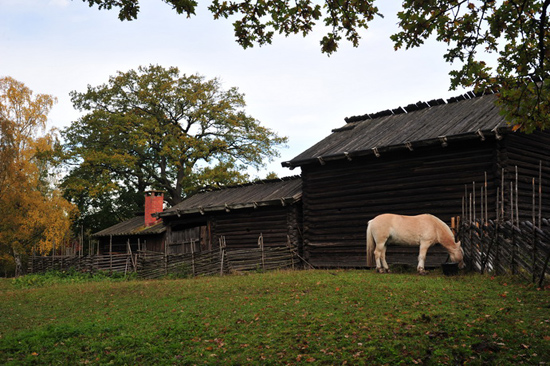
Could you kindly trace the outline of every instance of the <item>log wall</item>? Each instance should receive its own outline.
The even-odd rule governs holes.
[[[213,237],[213,242],[218,242],[223,235],[228,249],[237,249],[258,248],[258,238],[261,234],[265,247],[274,247],[285,246],[290,241],[295,248],[300,248],[299,221],[299,215],[300,205],[294,205],[292,206],[270,207],[246,210],[242,210],[217,214],[211,217]]]
[[[162,252],[164,251],[164,244],[165,236],[163,232],[162,234],[146,235],[113,235],[112,237],[106,236],[100,237],[98,238],[99,244],[99,254],[108,254],[111,250],[115,253],[126,253],[128,250],[127,246],[130,242],[132,252],[140,250],[146,250]]]
[[[539,184],[539,174],[542,178],[541,191],[541,200],[542,206],[541,217],[550,217],[550,133],[544,132],[536,132],[528,135],[524,134],[508,134],[502,142],[499,154],[500,167],[505,169],[504,177],[505,183],[504,205],[505,209],[505,217],[511,217],[510,192],[510,182],[515,186],[516,178],[516,166],[517,168],[518,216],[521,221],[532,219],[534,205],[535,207],[535,215],[538,215],[538,211],[539,201],[537,197],[533,206],[533,188],[538,197]]]
[[[303,178],[304,232],[304,248],[306,259],[315,266],[365,267],[366,250],[365,243],[367,221],[379,214],[392,213],[409,215],[431,213],[450,223],[451,218],[461,214],[465,186],[475,181],[483,182],[487,172],[489,199],[494,201],[496,194],[495,181],[498,177],[496,141],[473,140],[466,149],[457,146],[437,147],[410,151],[406,150],[376,157],[372,156],[351,161],[341,160],[323,165],[310,165],[302,167]],[[416,265],[418,248],[389,246],[387,256],[388,263],[404,263]],[[440,245],[429,249],[426,266],[438,265],[446,259],[446,253]]]
[[[210,212],[205,215],[175,218],[168,225],[169,248],[175,247],[181,244],[188,245],[191,240],[179,242],[177,238],[184,238],[184,234],[194,230],[200,234],[200,238],[194,238],[195,247],[193,252],[199,253],[204,247],[199,248],[198,243],[211,243],[212,250],[219,242],[220,238],[224,238],[228,250],[237,249],[253,249],[258,248],[258,238],[262,235],[264,246],[269,247],[277,247],[286,246],[290,243],[296,250],[301,251],[302,242],[301,231],[301,204],[295,204],[291,206],[270,206],[251,209],[230,210],[226,212]],[[187,250],[180,253],[192,252]]]

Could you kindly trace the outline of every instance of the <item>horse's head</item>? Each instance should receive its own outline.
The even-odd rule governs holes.
[[[461,268],[461,269],[465,267],[464,258],[464,254],[460,241],[458,241],[455,249],[451,251],[450,252],[450,258],[452,262],[456,262],[459,264],[459,268]]]

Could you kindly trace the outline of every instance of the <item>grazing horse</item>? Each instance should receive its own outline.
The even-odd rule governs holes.
[[[438,243],[445,247],[449,253],[451,261],[458,262],[460,268],[464,268],[463,253],[460,242],[455,242],[453,234],[451,230],[445,223],[435,216],[429,214],[425,214],[414,216],[407,216],[392,214],[382,214],[369,221],[366,233],[367,239],[367,266],[372,267],[376,261],[376,270],[381,273],[389,272],[389,268],[385,258],[386,246],[388,242],[399,244],[419,246],[418,264],[417,269],[420,274],[426,274],[424,266],[427,250],[433,245]]]

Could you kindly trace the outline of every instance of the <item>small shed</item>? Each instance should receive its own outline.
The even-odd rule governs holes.
[[[222,237],[228,250],[235,249],[257,248],[260,236],[264,245],[273,247],[290,245],[299,250],[301,249],[301,179],[297,176],[278,179],[266,180],[219,189],[207,190],[197,193],[158,215],[167,226],[166,240],[168,253],[183,253],[207,251],[217,249]]]
[[[145,211],[141,213],[136,214],[136,216],[93,234],[93,235],[99,242],[98,250],[99,254],[116,253],[125,253],[129,251],[146,250],[151,251],[164,252],[164,245],[166,230],[165,224],[160,220],[152,216],[152,214],[163,211],[163,193],[160,191],[149,191],[145,193]]]
[[[542,175],[542,192],[550,192],[550,133],[536,132],[529,135],[513,131],[506,123],[495,103],[498,96],[493,94],[480,96],[469,93],[456,98],[417,103],[391,110],[347,118],[344,126],[334,129],[330,135],[283,165],[292,169],[298,167],[302,169],[303,191],[302,199],[303,207],[304,255],[309,262],[316,266],[360,267],[366,265],[365,231],[368,220],[381,213],[415,214],[432,213],[451,225],[451,218],[461,216],[465,203],[464,198],[470,196],[480,202],[483,188],[489,218],[496,217],[496,199],[504,199],[504,208],[509,211],[510,191],[508,183],[515,179],[516,169],[519,177],[519,216],[532,217],[532,178]],[[418,254],[417,249],[393,246],[388,248],[388,263],[414,263]],[[427,265],[437,265],[447,257],[435,254],[438,246],[428,252]],[[550,194],[543,198],[543,216],[550,214]]]

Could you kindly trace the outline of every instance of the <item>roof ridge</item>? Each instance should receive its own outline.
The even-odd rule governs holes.
[[[294,176],[289,176],[278,178],[264,179],[260,179],[249,182],[219,187],[207,186],[201,189],[196,193],[203,193],[223,190],[228,189],[240,188],[250,186],[274,183],[295,180],[301,177],[298,175],[292,175]]]
[[[492,89],[485,89],[484,91],[478,92],[469,91],[463,94],[449,98],[446,101],[441,98],[431,100],[427,102],[419,101],[419,102],[410,104],[405,107],[400,107],[393,109],[389,109],[377,112],[378,113],[354,116],[343,118],[347,124],[372,119],[393,115],[407,113],[432,107],[445,104],[449,104],[464,100],[473,99],[485,95],[494,94],[497,92]],[[344,127],[334,131],[336,132],[348,129]]]

